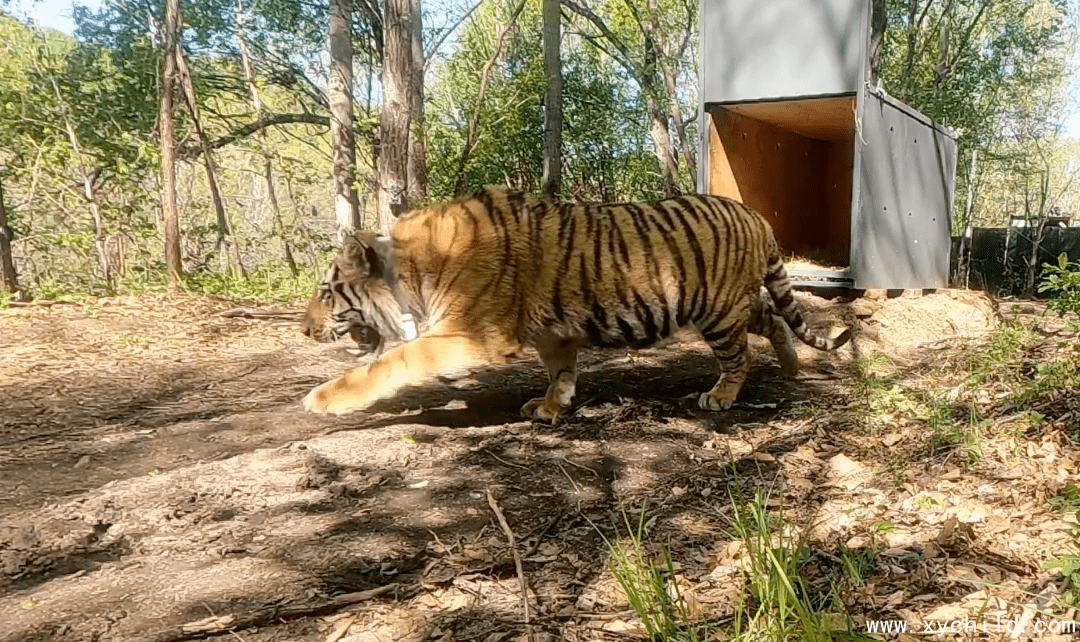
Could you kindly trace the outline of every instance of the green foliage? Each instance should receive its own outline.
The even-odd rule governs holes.
[[[842,545],[840,555],[841,564],[844,576],[849,584],[853,587],[858,588],[865,586],[867,580],[878,571],[877,556],[880,551],[872,548],[849,549]]]
[[[13,248],[22,284],[40,298],[75,298],[123,292],[155,291],[164,287],[158,177],[160,153],[156,138],[159,53],[144,21],[158,5],[142,3],[106,3],[96,15],[77,8],[81,42],[50,31],[36,31],[0,14],[0,160],[5,170],[5,194],[15,239]],[[245,296],[266,290],[266,274],[289,273],[275,284],[274,299],[288,298],[307,286],[296,285],[281,259],[286,243],[306,274],[335,249],[331,221],[313,220],[312,211],[332,211],[328,170],[320,161],[328,156],[324,131],[307,125],[242,141],[215,153],[217,179],[243,260],[253,275],[248,285],[231,276],[208,277],[206,268],[219,245],[213,207],[200,159],[178,163],[183,253],[191,287]],[[210,35],[186,34],[194,51],[188,54],[207,133],[212,139],[255,117],[239,65],[232,59],[197,52],[230,51],[235,45],[235,3],[196,3],[185,14],[187,22]],[[85,191],[88,176],[101,214],[100,234],[123,239],[126,274],[112,285],[104,281],[96,244],[99,227]],[[299,112],[305,110],[293,91],[257,80],[264,105],[271,111]],[[276,35],[266,27],[248,32],[257,65],[274,73],[281,65],[260,58],[260,48]],[[178,138],[192,142],[190,119],[181,107],[177,114]],[[265,159],[270,158],[278,207],[272,207],[264,179]],[[274,3],[259,5],[268,12]]]
[[[1071,351],[1059,357],[1049,361],[1036,363],[1028,372],[1028,376],[1011,394],[1008,398],[1008,402],[1017,406],[1021,406],[1048,393],[1061,390],[1070,391],[1080,390],[1080,345],[1074,344]],[[1080,438],[1080,425],[1074,429],[1074,435]]]
[[[1044,263],[1043,279],[1038,288],[1039,293],[1051,293],[1055,295],[1048,303],[1048,309],[1062,316],[1069,313],[1080,316],[1080,262],[1070,263],[1066,254],[1059,255],[1057,264]]]
[[[1073,182],[1063,158],[1058,157],[1060,124],[1064,122],[1076,34],[1077,4],[1072,0],[963,0],[917,3],[906,0],[887,0],[888,21],[882,64],[882,82],[887,91],[960,134],[957,195],[967,195],[970,182],[975,189],[974,220],[979,225],[1006,225],[1011,214],[1038,214],[1056,203],[1068,211],[1070,203],[1058,201]],[[955,198],[954,223],[962,225],[965,198]],[[970,175],[972,150],[979,150],[979,164],[975,176]],[[1039,194],[1044,178],[1050,193]]]
[[[656,642],[695,642],[713,639],[729,639],[741,642],[780,642],[792,639],[826,642],[838,639],[869,640],[851,629],[851,622],[838,598],[840,593],[852,587],[861,587],[877,570],[875,549],[841,550],[836,570],[816,584],[825,590],[816,592],[806,578],[817,567],[812,551],[804,539],[785,521],[783,511],[773,515],[768,511],[769,498],[759,491],[749,503],[731,496],[733,536],[742,542],[741,570],[746,580],[746,588],[731,625],[723,631],[692,617],[677,587],[675,568],[670,546],[653,546],[648,542],[644,507],[634,525],[624,516],[627,535],[613,543],[605,537],[609,568],[627,596],[628,602],[641,621],[648,638]]]
[[[1080,510],[1080,488],[1075,481],[1068,481],[1058,492],[1055,496],[1047,498],[1048,503],[1057,510]]]
[[[968,345],[965,350],[967,361],[967,367],[971,375],[970,387],[974,387],[990,381],[1015,381],[1021,377],[1022,356],[1024,349],[1034,339],[1034,334],[1030,329],[1019,323],[1004,323],[990,334],[988,342],[984,345]]]
[[[929,434],[930,453],[936,455],[942,455],[957,451],[962,452],[964,464],[971,465],[982,459],[983,428],[974,405],[961,389],[934,390],[908,384],[893,361],[883,354],[873,353],[859,357],[855,363],[858,390],[863,397],[867,410],[865,417],[868,423],[877,427],[894,426],[899,422],[913,422],[925,427]],[[988,363],[984,368],[995,371],[1004,369],[1007,361],[1021,346],[1014,344],[1016,335],[1004,332],[1000,337],[992,339],[988,350],[972,350],[973,360],[986,359]]]
[[[709,638],[704,625],[691,623],[687,605],[678,591],[670,547],[664,546],[660,550],[661,565],[654,564],[646,551],[645,511],[643,506],[636,526],[632,528],[624,513],[628,536],[614,543],[605,538],[608,556],[608,566],[626,594],[629,603],[639,617],[650,639],[656,641],[703,642]]]
[[[1005,436],[1014,439],[1069,411],[1070,404],[1053,403],[1054,413],[1047,410],[1046,400],[1061,400],[1060,392],[1080,389],[1080,344],[1065,341],[1047,357],[1039,335],[1021,323],[1004,323],[982,341],[961,344],[955,353],[947,354],[936,372],[902,373],[887,358],[866,354],[856,361],[857,389],[865,408],[864,420],[870,428],[894,427],[904,424],[915,425],[928,436],[929,454],[936,456],[958,457],[965,466],[974,466],[982,459],[984,443],[988,437]],[[902,460],[892,465],[889,471],[896,485],[902,478]],[[927,376],[944,377],[943,385],[935,389],[925,385]],[[1040,408],[1040,412],[1029,410],[1032,406]],[[911,382],[911,375],[919,378]]]
[[[1074,521],[1068,525],[1071,538],[1071,545],[1073,552],[1060,555],[1053,558],[1044,563],[1043,569],[1057,569],[1062,576],[1063,586],[1062,600],[1068,608],[1080,606],[1080,509],[1074,515]]]
[[[930,444],[932,453],[938,455],[957,450],[963,455],[963,463],[968,466],[973,465],[982,459],[983,453],[982,447],[984,436],[980,424],[976,422],[966,422],[962,423],[953,421],[943,422],[932,429]]]
[[[21,282],[39,295],[62,296],[159,287],[162,267],[157,96],[160,68],[160,1],[105,2],[96,12],[75,6],[78,41],[54,32],[34,30],[0,14],[0,154]],[[908,0],[889,0],[882,78],[884,88],[961,134],[958,196],[976,187],[975,220],[1000,222],[1009,213],[1043,214],[1052,206],[1070,209],[1065,193],[1080,186],[1061,174],[1068,155],[1057,135],[1074,44],[1076,0],[961,0],[923,3],[911,18]],[[586,3],[626,48],[622,52],[578,13],[564,9],[563,76],[564,82],[563,197],[608,201],[659,197],[663,183],[653,144],[646,98],[663,110],[678,106],[684,120],[697,109],[697,5],[676,0]],[[305,272],[333,250],[329,141],[325,127],[293,125],[269,129],[214,151],[214,160],[229,219],[253,282],[247,286],[230,277],[223,261],[210,262],[217,244],[213,207],[201,161],[187,153],[178,168],[185,269],[194,269],[191,286],[229,292],[265,291],[264,274],[275,273],[287,246]],[[538,190],[542,164],[544,76],[540,40],[540,0],[529,0],[492,67],[490,84],[479,106],[474,147],[461,167],[469,126],[479,99],[481,75],[508,12],[504,3],[482,3],[430,63],[426,79],[426,133],[431,200],[445,200],[463,183],[472,189],[489,183]],[[326,114],[323,60],[327,4],[284,0],[247,1],[238,17],[236,0],[183,1],[184,45],[207,135],[216,139],[257,118],[239,59],[237,34],[243,29],[266,112]],[[359,192],[372,210],[379,101],[378,26],[371,13],[358,9],[354,23]],[[100,235],[126,237],[128,274],[117,284],[106,284],[94,245]],[[431,16],[465,12],[445,1],[425,6],[426,46],[440,33]],[[644,87],[638,72],[651,65],[674,70],[674,92],[663,84]],[[684,190],[695,184],[681,151],[675,114],[668,121]],[[176,133],[188,151],[196,143],[193,125],[178,99]],[[655,17],[659,58],[647,58],[642,24]],[[265,161],[270,163],[277,207],[272,207],[263,178]],[[85,192],[88,183],[101,210],[99,226]],[[971,152],[978,149],[981,169],[969,177]],[[696,145],[695,124],[683,131],[690,146]],[[888,388],[883,374],[871,384]]]
[[[751,501],[746,502],[735,496],[731,497],[733,530],[744,546],[743,567],[750,599],[736,611],[732,639],[779,641],[794,639],[825,642],[836,639],[863,640],[867,638],[851,630],[851,622],[838,599],[839,582],[858,587],[873,572],[875,551],[842,551],[840,577],[834,576],[829,581],[830,591],[824,594],[814,591],[807,579],[812,565],[812,552],[805,539],[786,522],[782,511],[774,515],[768,512],[769,498],[759,490]],[[845,622],[842,630],[836,622]]]
[[[659,163],[650,150],[649,127],[640,94],[617,65],[594,49],[568,40],[563,47],[563,195],[581,199],[613,201],[660,197]],[[543,102],[546,85],[539,32],[541,23],[540,2],[527,3],[493,68],[478,115],[475,149],[470,150],[464,170],[468,190],[488,184],[502,184],[538,192],[541,180],[543,128]],[[454,53],[435,64],[436,80],[428,89],[429,105],[428,155],[431,198],[436,201],[454,195],[461,180],[461,159],[480,89],[483,68],[494,51],[498,34],[507,18],[502,4],[484,4],[464,28]]]
[[[281,264],[267,264],[260,267],[245,278],[237,275],[207,270],[200,270],[186,274],[184,278],[185,286],[190,290],[234,300],[244,300],[264,302],[285,303],[309,297],[320,279],[311,271],[301,272],[299,276],[294,276]]]

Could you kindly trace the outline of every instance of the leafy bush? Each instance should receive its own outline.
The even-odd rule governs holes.
[[[1064,315],[1070,312],[1080,316],[1080,262],[1074,263],[1068,262],[1067,254],[1063,253],[1058,256],[1058,265],[1044,263],[1044,278],[1037,289],[1041,293],[1054,293],[1055,297],[1049,301],[1048,309],[1060,315]]]

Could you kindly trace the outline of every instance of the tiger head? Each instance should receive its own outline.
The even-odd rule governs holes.
[[[302,334],[322,343],[334,342],[342,336],[334,326],[332,315],[332,302],[328,289],[316,288],[308,302],[301,325]],[[364,325],[351,325],[347,331],[350,336],[358,345],[361,354],[377,351],[382,343],[380,336],[377,330],[370,326]]]
[[[389,248],[389,239],[365,232],[358,232],[346,238],[341,252],[334,258],[323,279],[309,300],[301,326],[302,333],[320,342],[334,342],[347,333],[362,347],[378,353],[386,344],[405,339],[402,312],[386,278],[386,270]]]

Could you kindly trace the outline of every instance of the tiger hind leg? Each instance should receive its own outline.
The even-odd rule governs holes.
[[[464,332],[442,332],[425,336],[389,349],[371,364],[356,368],[311,390],[303,400],[303,407],[310,412],[338,414],[364,409],[376,401],[389,397],[405,386],[421,384],[438,374],[445,374],[468,368],[504,362],[512,348],[496,337]]]
[[[526,417],[552,422],[570,406],[576,391],[576,356],[581,344],[577,341],[546,335],[537,339],[534,344],[549,374],[549,386],[545,396],[528,401],[521,409],[521,414]]]
[[[716,334],[705,334],[704,337],[712,349],[721,369],[721,376],[712,389],[699,397],[699,407],[705,410],[717,411],[726,410],[734,403],[747,377],[750,364],[747,329],[745,322],[724,332]]]
[[[780,364],[782,372],[787,378],[795,378],[799,371],[799,362],[791,333],[781,317],[773,317],[773,332],[769,335],[769,339]]]
[[[782,372],[786,377],[794,378],[798,375],[799,367],[799,361],[791,333],[782,317],[766,311],[761,318],[751,322],[749,332],[765,337],[769,340],[780,365]]]
[[[751,309],[748,329],[750,333],[765,337],[769,340],[781,367],[783,374],[790,378],[795,378],[799,370],[799,363],[791,332],[786,323],[776,310],[767,290],[762,289],[758,297],[754,299]]]

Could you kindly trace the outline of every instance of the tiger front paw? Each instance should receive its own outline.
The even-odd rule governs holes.
[[[546,397],[541,397],[530,400],[522,406],[521,411],[522,416],[529,419],[535,419],[550,423],[555,423],[559,416],[562,414],[563,408]]]
[[[343,378],[339,378],[326,382],[313,389],[304,397],[303,406],[306,411],[318,414],[342,414],[363,408],[364,404],[343,394],[344,383]]]
[[[733,405],[733,400],[727,399],[719,399],[710,392],[705,392],[700,395],[698,404],[701,409],[715,412],[728,410]]]

